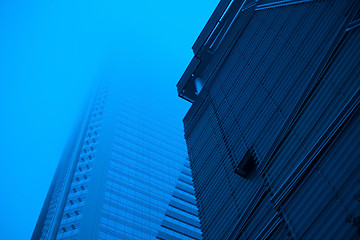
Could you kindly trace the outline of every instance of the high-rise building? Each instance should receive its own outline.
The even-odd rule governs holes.
[[[82,240],[101,239],[105,240],[114,239],[201,239],[201,234],[191,177],[181,123],[181,116],[161,102],[148,97],[140,86],[119,81],[111,72],[101,74],[100,86],[91,97],[70,139],[58,166],[34,232],[31,239],[73,239]]]
[[[360,239],[360,105],[360,2],[356,0],[288,0],[284,1],[272,0],[221,0],[214,12],[193,46],[194,57],[177,85],[179,96],[193,103],[184,119],[185,134],[198,204],[201,225],[204,239]]]

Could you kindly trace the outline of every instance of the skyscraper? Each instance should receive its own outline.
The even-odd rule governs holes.
[[[34,232],[32,239],[156,239],[201,239],[201,235],[191,177],[181,125],[181,121],[177,121],[176,113],[161,102],[148,98],[145,91],[138,86],[120,81],[112,71],[101,73],[100,86],[92,95],[70,139],[58,166]]]
[[[179,96],[191,102],[192,106],[184,118],[185,136],[188,148],[203,235],[204,239],[360,239],[360,140],[359,136],[360,106],[360,2],[355,0],[321,1],[222,0],[219,4],[193,46],[194,57],[177,85]]]

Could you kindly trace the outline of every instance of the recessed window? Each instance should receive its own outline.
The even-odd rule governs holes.
[[[74,231],[76,229],[74,225],[71,225],[71,227]]]
[[[63,232],[66,232],[66,228],[64,227],[62,228]]]
[[[244,156],[239,163],[235,170],[235,174],[236,173],[242,177],[244,178],[248,178],[252,172],[253,172],[256,167],[256,161],[254,156],[255,154],[254,150],[251,148],[249,149],[248,149]]]
[[[68,213],[66,213],[67,218],[70,218],[70,214]]]
[[[75,215],[79,215],[78,211],[74,211]]]
[[[85,190],[84,186],[81,186],[81,189],[84,190]]]
[[[82,202],[82,199],[80,198],[77,199],[79,200],[77,201]]]
[[[69,201],[72,206],[74,204],[72,200]]]

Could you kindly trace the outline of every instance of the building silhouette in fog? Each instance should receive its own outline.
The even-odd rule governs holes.
[[[203,235],[204,239],[359,239],[360,225],[360,108],[360,22],[359,1],[295,0],[284,1],[264,0],[255,1],[221,0],[214,12],[193,46],[194,56],[177,85],[179,96],[191,102],[191,107],[183,120]]]
[[[111,72],[102,74],[100,87],[92,94],[80,119],[71,136],[58,166],[32,237],[32,239],[159,239],[201,239],[201,234],[191,176],[181,124],[181,118],[177,118],[173,110],[168,108],[160,101],[149,99],[139,86],[131,90],[128,83],[126,89]]]

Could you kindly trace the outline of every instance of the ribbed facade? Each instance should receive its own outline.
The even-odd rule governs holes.
[[[141,88],[127,89],[110,73],[103,73],[100,86],[91,98],[71,140],[61,160],[34,232],[31,239],[107,239],[202,239],[191,178],[181,124],[174,111],[159,101],[149,99]]]
[[[179,178],[172,196],[167,211],[166,209],[165,217],[162,222],[160,231],[157,236],[157,239],[166,240],[178,240],[185,239],[189,240],[194,239],[202,239],[201,234],[197,208],[190,167],[188,161],[184,166],[184,167]]]
[[[193,103],[184,120],[185,132],[204,239],[360,239],[360,140],[359,136],[360,70],[360,14],[358,1],[236,1],[221,1],[193,47],[195,56],[178,84],[179,95]],[[199,78],[203,83],[202,89],[195,86]]]

